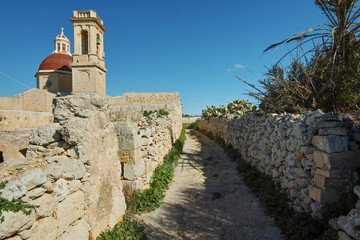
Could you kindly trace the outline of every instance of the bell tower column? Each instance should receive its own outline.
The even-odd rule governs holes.
[[[91,10],[87,11],[73,11],[73,17],[69,19],[73,23],[74,33],[74,50],[72,68],[72,75],[73,93],[84,92],[95,92],[103,94],[106,94],[105,74],[106,72],[104,56],[103,39],[103,35],[106,30],[103,25],[103,21],[99,18],[95,11]]]

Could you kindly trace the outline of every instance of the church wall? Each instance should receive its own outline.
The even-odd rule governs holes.
[[[68,92],[68,93],[72,92],[72,77],[71,73],[49,72],[39,72],[38,75],[38,87],[39,89],[51,92]],[[50,85],[47,84],[48,81],[51,81]]]

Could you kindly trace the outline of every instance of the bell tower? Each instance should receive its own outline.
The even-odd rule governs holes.
[[[72,67],[72,89],[73,93],[84,92],[94,92],[104,94],[106,94],[105,74],[106,72],[104,56],[105,58],[103,35],[106,30],[103,25],[103,21],[100,19],[95,11],[91,10],[87,11],[73,11],[73,17],[69,19],[73,23],[74,35],[74,49]]]

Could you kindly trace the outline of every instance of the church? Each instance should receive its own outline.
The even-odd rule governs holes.
[[[73,47],[73,53],[71,53],[71,43],[64,33],[64,29],[62,27],[60,34],[55,37],[54,42],[54,51],[40,63],[38,70],[35,75],[37,83],[37,88],[33,88],[19,94],[11,96],[0,96],[0,131],[4,131],[32,128],[42,124],[46,124],[52,122],[53,99],[57,96],[76,94],[82,92],[95,93],[105,95],[109,101],[109,117],[114,121],[133,122],[143,116],[144,111],[155,111],[161,109],[167,109],[168,112],[177,119],[181,119],[182,113],[182,109],[178,92],[161,92],[153,93],[149,92],[141,93],[125,93],[121,96],[110,96],[106,95],[106,75],[104,45],[104,33],[106,30],[104,26],[103,21],[94,10],[88,10],[86,11],[73,11],[73,15],[70,19],[73,25],[74,40]],[[179,125],[173,128],[181,131],[181,124],[175,123]]]
[[[54,50],[51,55],[45,58],[40,65],[38,71],[35,75],[38,89],[45,90],[54,93],[66,93],[89,92],[94,92],[102,94],[106,93],[105,75],[106,71],[104,57],[105,57],[103,40],[103,36],[106,29],[103,25],[103,21],[100,19],[95,11],[92,10],[88,11],[73,11],[73,17],[69,19],[73,23],[74,35],[74,54],[70,53],[70,41],[64,34],[63,27],[60,34],[54,40]]]

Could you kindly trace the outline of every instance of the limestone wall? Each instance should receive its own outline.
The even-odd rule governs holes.
[[[52,112],[52,103],[53,99],[56,95],[52,93],[45,91],[40,90],[36,88],[34,88],[20,94],[8,97],[0,97],[0,110],[13,110],[22,111],[45,112]]]
[[[123,192],[123,185],[139,189],[147,187],[149,180],[155,169],[162,162],[181,130],[181,111],[179,99],[177,94],[178,104],[159,104],[154,100],[148,105],[122,105],[123,109],[128,109],[132,121],[120,122],[109,113],[109,100],[108,96],[91,93],[80,93],[80,94],[54,98],[53,115],[49,113],[33,113],[22,111],[3,111],[7,114],[12,113],[18,122],[24,121],[22,126],[14,124],[14,128],[32,125],[23,117],[32,114],[38,116],[44,115],[55,122],[38,126],[31,130],[3,132],[0,136],[8,145],[0,145],[1,158],[0,165],[0,182],[8,181],[0,196],[8,199],[21,198],[24,202],[40,206],[27,217],[23,213],[3,212],[6,221],[0,225],[0,239],[24,240],[29,239],[94,239],[103,231],[120,221],[125,211],[125,202]],[[170,113],[167,117],[151,114],[149,118],[143,117],[143,110],[159,110],[165,106]],[[133,96],[130,102],[141,104],[149,98],[137,100]],[[13,142],[19,142],[10,152],[4,153]],[[6,122],[10,121],[10,114],[6,116]],[[160,97],[157,101],[164,100]]]
[[[144,111],[153,111],[163,109],[169,113],[169,115],[173,120],[172,124],[174,140],[176,140],[180,135],[182,127],[182,111],[179,94],[180,93],[174,92],[165,93],[126,93],[122,96],[113,97],[109,97],[110,105],[109,110],[109,114],[112,122],[135,122],[143,116]]]
[[[173,120],[169,117],[156,117],[153,113],[152,117],[141,117],[136,123],[128,122],[117,122],[113,123],[117,132],[119,148],[118,155],[122,165],[123,170],[122,181],[124,185],[134,190],[146,188],[149,184],[149,181],[156,167],[162,164],[164,156],[168,153],[172,146],[173,141],[172,122]]]
[[[163,109],[169,112],[170,115],[173,120],[173,131],[174,139],[177,139],[180,135],[182,124],[182,110],[180,102],[179,93],[173,92],[168,93],[126,93],[122,96],[112,97],[108,96],[110,106],[108,111],[111,121],[116,122],[135,122],[143,116],[144,111],[153,111]],[[52,112],[52,101],[56,95],[52,93],[34,88],[17,95],[9,97],[0,97],[0,110],[9,110],[18,111],[17,115],[14,113],[10,116],[3,118],[1,123],[0,121],[0,130],[17,130],[18,128],[29,128],[48,123],[40,118],[46,115],[35,114],[32,116],[28,114],[32,113],[21,113],[21,111],[38,112]],[[4,121],[10,118],[11,117],[12,121]]]
[[[36,112],[24,111],[4,110],[0,110],[0,131],[11,131],[23,129],[29,129],[43,124],[47,124],[53,122],[53,114],[50,112]]]
[[[0,163],[0,171],[1,181],[8,180],[5,188],[1,190],[1,196],[10,200],[14,198],[21,198],[24,202],[40,206],[28,216],[20,212],[3,212],[5,220],[0,226],[0,239],[45,239],[49,240],[58,239],[70,239],[83,240],[94,239],[104,230],[115,225],[122,217],[125,211],[125,202],[122,190],[121,176],[122,174],[120,162],[117,155],[118,147],[116,133],[107,113],[108,101],[105,97],[91,93],[72,96],[56,98],[54,111],[55,123],[40,126],[32,130],[29,135],[29,145],[25,158]]]
[[[7,163],[9,161],[16,161],[17,158],[23,158],[25,157],[29,142],[29,134],[30,130],[21,130],[17,131],[8,131],[4,132],[0,131],[0,152],[2,160],[1,159],[0,163],[3,162]],[[0,173],[0,182],[3,177]],[[10,174],[8,171],[6,174]]]
[[[199,117],[183,117],[182,119],[182,123],[191,123],[195,122],[199,119],[201,118]]]
[[[341,193],[349,188],[349,183],[356,174],[354,169],[360,166],[360,153],[359,149],[360,141],[360,128],[349,118],[333,113],[325,114],[318,110],[304,115],[278,114],[260,115],[253,113],[248,113],[241,117],[227,116],[220,118],[212,118],[208,120],[200,120],[200,129],[221,136],[229,144],[240,151],[245,160],[256,166],[259,170],[272,177],[274,181],[280,184],[282,191],[286,192],[296,211],[312,212],[316,214],[320,211],[322,203],[326,203],[336,201]]]
[[[17,95],[13,96],[7,97],[0,97],[0,109],[11,110],[21,110],[23,109],[22,105],[23,99],[21,96]]]

